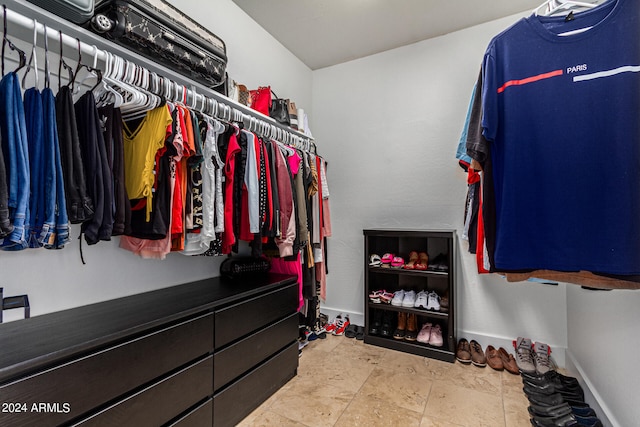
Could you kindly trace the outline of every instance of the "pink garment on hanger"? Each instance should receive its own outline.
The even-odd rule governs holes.
[[[298,310],[300,310],[304,303],[304,298],[302,292],[303,287],[302,276],[302,266],[299,251],[297,255],[295,261],[287,261],[283,258],[274,257],[270,259],[271,261],[271,272],[275,273],[291,275],[295,275],[297,277],[297,281],[299,288],[299,303]]]
[[[299,156],[297,152],[294,152],[294,154],[287,157],[287,159],[291,173],[295,176],[298,172],[300,167],[302,158]]]

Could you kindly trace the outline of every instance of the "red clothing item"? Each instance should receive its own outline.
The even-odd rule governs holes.
[[[254,234],[250,232],[249,212],[248,193],[246,185],[244,185],[242,191],[242,200],[240,230],[240,234],[239,239],[244,241],[251,242],[254,238]]]
[[[233,217],[234,209],[233,198],[234,178],[236,154],[242,150],[237,141],[235,134],[232,134],[229,140],[225,162],[224,172],[226,177],[225,186],[224,221],[224,231],[222,239],[222,245],[221,252],[224,254],[230,254],[233,246],[237,240],[233,230]]]
[[[482,191],[478,192],[479,200],[479,209],[477,229],[476,257],[478,273],[482,274],[491,272],[485,268],[485,248],[484,225],[482,211],[483,210]]]
[[[175,159],[176,160],[175,169],[175,180],[171,212],[172,216],[171,227],[171,232],[172,236],[181,234],[183,230],[183,218],[182,179],[182,175],[180,166],[182,158],[187,150],[186,145],[187,135],[183,111],[177,107],[177,117],[180,133],[179,141],[180,145],[176,147],[178,154]]]
[[[245,182],[242,189],[242,205],[241,212],[240,235],[238,239],[249,242],[253,241],[255,236],[250,230],[249,205],[249,193]],[[261,145],[258,137],[254,135],[253,139],[255,156],[256,172],[259,180],[260,174],[260,161]],[[247,165],[249,165],[249,161],[247,161]]]

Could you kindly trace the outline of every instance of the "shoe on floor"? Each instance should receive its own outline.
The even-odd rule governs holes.
[[[415,308],[420,308],[427,309],[428,300],[428,296],[427,292],[423,290],[424,291],[420,291],[416,296],[416,299],[414,305]]]
[[[429,310],[440,311],[440,299],[439,295],[435,292],[430,292],[428,295],[427,309]]]
[[[504,348],[500,347],[498,350],[498,353],[502,361],[504,369],[512,374],[519,375],[520,372],[515,359],[513,355],[507,352]]]
[[[436,347],[440,347],[443,346],[443,338],[442,334],[441,327],[438,323],[432,327],[430,336],[429,340],[429,344]]]
[[[333,335],[339,336],[344,335],[346,329],[350,324],[349,318],[347,315],[345,318],[340,320],[336,326],[335,330],[333,331]]]
[[[532,384],[542,386],[550,382],[571,386],[579,385],[578,381],[575,377],[565,376],[554,370],[551,370],[543,375],[531,374],[522,374],[523,381],[528,382]]]
[[[340,314],[338,314],[332,323],[327,324],[325,327],[326,332],[333,333],[336,329],[338,324],[342,322],[342,315]]]
[[[493,369],[499,371],[503,371],[504,367],[502,360],[497,350],[490,344],[486,349],[486,361],[489,366]]]
[[[413,308],[416,300],[416,295],[415,291],[411,290],[404,292],[404,296],[402,302],[402,307],[409,307]]]
[[[574,386],[570,386],[554,383],[549,383],[541,386],[532,384],[526,381],[523,381],[523,388],[526,394],[534,393],[535,394],[542,394],[551,395],[559,392],[564,398],[571,400],[584,401],[584,392],[581,386],[578,385]]]
[[[523,376],[523,384],[530,386],[531,389],[537,390],[540,392],[546,392],[550,391],[552,393],[556,391],[561,392],[571,392],[583,394],[583,390],[577,380],[571,381],[571,378],[564,380],[557,376],[548,375],[550,373],[556,371],[549,371],[549,373],[541,377]],[[542,381],[538,380],[541,378],[545,379]]]
[[[471,354],[471,361],[473,365],[480,367],[486,367],[486,357],[482,348],[480,344],[477,341],[473,340],[469,342]]]
[[[546,417],[555,417],[564,415],[567,413],[571,413],[575,416],[584,417],[582,418],[596,417],[595,411],[589,407],[573,407],[565,402],[551,406],[544,406],[532,404],[528,407],[528,411],[531,416]]]
[[[430,323],[424,323],[417,337],[417,341],[428,345],[430,337],[432,328],[432,324]]]
[[[585,427],[603,427],[603,425],[601,421],[596,417],[582,417],[574,414],[574,416],[577,422],[578,422],[578,426]]]
[[[538,427],[578,427],[579,425],[575,417],[571,413],[557,417],[535,417],[531,418],[531,425]]]
[[[551,351],[550,347],[546,344],[537,342],[533,346],[535,367],[537,375],[543,375],[551,370],[550,362],[550,358],[549,358]]]
[[[344,336],[348,338],[355,338],[357,331],[358,326],[354,324],[350,324],[344,331]]]
[[[391,302],[391,305],[396,306],[402,306],[402,304],[404,297],[404,290],[399,290],[395,292]]]
[[[462,363],[466,364],[470,364],[472,360],[471,359],[471,352],[469,342],[464,338],[459,340],[456,352],[456,360]]]
[[[551,417],[551,418],[564,416],[572,413],[571,407],[565,403],[560,404],[552,406],[541,406],[533,404],[528,407],[528,411],[531,417]]]
[[[519,337],[514,342],[514,347],[516,351],[516,355],[515,357],[518,368],[523,372],[532,374],[536,372],[536,368],[534,362],[534,357],[531,340],[527,338]]]

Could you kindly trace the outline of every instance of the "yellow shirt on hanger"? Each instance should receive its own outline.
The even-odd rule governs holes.
[[[157,151],[164,146],[167,128],[173,121],[166,105],[162,105],[148,112],[135,129],[130,129],[126,122],[123,123],[125,175],[125,183],[129,199],[147,198],[146,213],[146,221],[150,221],[150,216],[152,205],[152,189],[155,181],[154,170],[155,156]]]

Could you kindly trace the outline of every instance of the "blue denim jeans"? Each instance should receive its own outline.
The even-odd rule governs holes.
[[[29,206],[30,182],[28,148],[25,117],[19,79],[14,71],[5,75],[0,82],[0,126],[2,138],[2,146],[9,177],[9,191],[8,204],[10,215],[10,219],[14,227],[13,232],[2,241],[2,250],[21,250],[29,246],[27,240],[29,221]]]
[[[52,223],[56,225],[52,230],[48,240],[43,240],[46,248],[51,249],[59,249],[69,242],[69,223],[66,205],[65,190],[65,186],[62,168],[57,126],[54,94],[50,88],[45,88],[42,93],[43,103],[44,131],[45,139],[50,149],[51,155],[53,160],[52,165],[52,178],[55,182],[48,201],[53,208],[53,218]]]
[[[55,125],[55,110],[50,104],[46,104],[45,94],[43,90],[42,96],[43,106],[43,112],[42,116],[43,122],[43,158],[42,163],[43,167],[41,171],[44,188],[44,195],[40,197],[40,201],[44,206],[44,215],[42,227],[38,240],[42,245],[53,244],[55,240],[56,212],[56,159],[57,131]],[[51,117],[53,113],[53,124]]]
[[[30,184],[31,188],[29,204],[30,216],[28,241],[31,248],[42,247],[39,238],[42,229],[44,218],[44,197],[45,193],[44,186],[44,155],[43,124],[43,113],[42,98],[40,92],[35,88],[31,88],[25,91],[24,98],[24,102],[25,118],[29,150]]]

